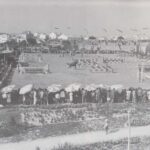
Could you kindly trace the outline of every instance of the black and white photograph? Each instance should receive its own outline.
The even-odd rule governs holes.
[[[0,0],[0,150],[150,150],[150,1],[146,0]]]

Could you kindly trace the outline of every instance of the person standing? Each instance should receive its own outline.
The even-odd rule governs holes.
[[[2,95],[2,104],[5,105],[7,100],[7,95],[8,94],[4,93]]]
[[[82,103],[85,103],[86,101],[86,90],[84,89],[82,89]]]
[[[143,90],[142,97],[142,102],[148,102],[148,100],[147,91],[145,90]]]
[[[98,103],[100,100],[100,89],[98,87],[95,92],[96,94],[96,102]]]
[[[69,95],[69,100],[71,104],[73,101],[73,92],[70,92]]]
[[[110,103],[111,101],[111,91],[110,87],[107,91],[107,103]]]
[[[25,104],[26,100],[26,95],[24,93],[22,99],[23,104]]]
[[[52,92],[49,92],[48,95],[48,104],[53,104],[53,97],[51,96],[53,96]]]
[[[49,105],[48,104],[48,93],[47,89],[44,90],[43,99],[43,104]]]
[[[135,105],[137,101],[136,95],[136,91],[134,89],[132,92],[132,101]]]
[[[147,96],[149,102],[150,100],[150,91],[147,91]]]
[[[108,119],[105,120],[104,128],[106,135],[108,134],[109,130]]]
[[[110,102],[114,103],[115,90],[116,89],[111,89],[110,92]]]
[[[66,99],[66,94],[64,90],[61,90],[60,95],[60,101],[61,103],[65,103]]]
[[[11,93],[7,93],[7,104],[10,104],[11,102]]]
[[[129,102],[130,102],[131,98],[131,90],[126,90],[126,101]]]
[[[136,91],[137,102],[141,102],[142,101],[143,91],[141,88],[137,88]]]
[[[37,103],[37,93],[35,89],[33,92],[33,105],[36,105]]]
[[[143,67],[141,63],[138,67],[138,80],[140,84],[143,80]]]
[[[20,72],[20,63],[17,64],[17,70],[19,74]]]
[[[91,99],[92,101],[90,102],[95,103],[96,101],[96,95],[95,91],[92,91],[91,94]]]
[[[42,89],[40,89],[39,94],[40,104],[44,104],[44,98],[43,100],[44,92]]]
[[[55,95],[55,103],[60,103],[60,95],[58,91]]]

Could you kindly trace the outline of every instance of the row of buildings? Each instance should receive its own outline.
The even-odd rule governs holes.
[[[29,31],[24,31],[26,32],[18,33],[10,33],[12,34],[4,33],[0,33],[0,43],[4,43],[12,39],[14,39],[18,42],[24,41],[25,40],[30,36],[34,37],[37,41],[40,40],[38,41],[42,40],[40,41],[45,41],[49,39],[54,40],[56,39],[61,40],[67,40],[72,37],[70,37],[63,33],[53,33],[55,32],[47,33],[43,33],[37,32],[33,33]],[[142,36],[134,35],[132,37],[128,37],[124,35],[120,34],[122,35],[118,35],[114,36],[108,38],[107,36],[93,37],[95,36],[81,37],[85,40],[88,40],[89,38],[93,39],[95,38],[100,41],[104,41],[106,40],[113,41],[117,41],[119,36],[122,37],[127,40],[132,40],[130,41],[135,40],[133,41],[142,40],[150,40],[150,37],[149,37],[145,35]]]
[[[64,34],[59,34],[53,33],[53,32],[49,34],[43,33],[31,33],[30,31],[26,31],[26,32],[15,34],[0,33],[0,44],[5,43],[13,39],[14,40],[16,40],[18,42],[27,41],[27,38],[31,38],[31,37],[36,39],[38,43],[40,41],[45,41],[49,39],[53,40],[57,39],[62,40],[68,40],[68,36]]]
[[[48,34],[44,33],[33,33],[29,31],[24,31],[26,32],[18,33],[14,34],[0,33],[0,51],[4,50],[8,47],[16,50],[18,48],[24,50],[26,50],[26,52],[35,52],[39,51],[46,52],[54,52],[58,53],[63,50],[66,51],[77,51],[81,52],[81,51],[85,52],[89,52],[108,51],[120,51],[120,50],[129,52],[138,50],[139,51],[144,51],[146,50],[146,46],[149,41],[150,43],[149,39],[141,39],[142,43],[141,43],[137,45],[137,41],[136,41],[132,39],[129,40],[122,36],[118,36],[118,37],[112,39],[108,39],[104,37],[98,38],[93,36],[87,37],[68,37],[67,35],[63,34],[57,34],[52,32]],[[143,44],[144,41],[146,44]]]

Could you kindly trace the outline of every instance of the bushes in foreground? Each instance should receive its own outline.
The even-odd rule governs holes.
[[[59,146],[52,149],[53,150],[126,150],[127,148],[127,141],[128,143],[127,139],[124,139],[116,141],[111,141],[100,143],[102,142],[93,144],[82,146],[75,146],[68,144],[67,143],[63,145],[59,145]],[[144,150],[144,149],[149,147],[150,145],[150,139],[146,138],[147,137],[143,138],[138,138],[136,137],[131,139],[131,145],[130,145],[132,150]]]

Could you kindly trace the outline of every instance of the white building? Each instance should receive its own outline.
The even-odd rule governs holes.
[[[57,38],[60,40],[68,40],[68,36],[64,35],[66,34],[62,34]]]
[[[45,41],[47,37],[48,36],[44,33],[39,34],[39,37],[38,38],[43,41]]]
[[[7,34],[0,34],[0,43],[6,43],[9,39],[9,35]]]
[[[32,35],[35,37],[39,37],[40,34],[37,32],[36,32]]]
[[[27,35],[24,33],[20,33],[22,34],[18,34],[16,37],[17,42],[20,42],[28,40],[27,39]]]
[[[56,34],[52,32],[52,33],[49,34],[49,38],[52,39],[56,39],[57,37],[57,35]]]

